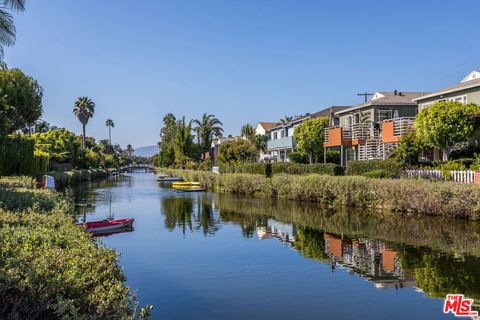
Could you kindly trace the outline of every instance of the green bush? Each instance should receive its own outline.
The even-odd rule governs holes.
[[[306,164],[286,162],[276,162],[271,164],[273,174],[310,174],[314,173],[332,175],[341,175],[343,172],[341,167],[335,164],[328,163],[326,164]],[[265,163],[244,163],[234,167],[220,166],[220,172],[225,173],[239,173],[260,174],[265,175]]]
[[[387,173],[389,177],[398,177],[402,169],[399,163],[396,162],[395,159],[389,159],[387,160],[380,160],[358,161],[348,161],[346,169],[346,175],[362,175],[368,172],[376,170],[383,170]]]
[[[33,170],[34,174],[38,174],[45,173],[49,170],[49,154],[38,150],[34,150],[34,168]]]
[[[4,318],[35,319],[134,319],[137,303],[133,294],[125,284],[125,277],[117,262],[119,256],[114,250],[107,248],[93,238],[74,223],[73,202],[61,194],[26,188],[28,178],[19,178],[17,182],[11,179],[0,179],[0,291],[2,295],[0,306],[0,313]]]
[[[208,160],[202,160],[204,161],[200,162],[197,168],[197,170],[202,171],[211,171],[212,169],[212,161],[207,159]]]
[[[309,163],[308,155],[305,153],[296,151],[288,154],[288,156],[289,160],[293,163],[301,163],[305,164]]]
[[[3,138],[0,142],[0,175],[34,175],[34,141],[28,137],[19,135],[11,135]]]
[[[363,174],[364,177],[371,178],[384,178],[388,177],[388,173],[385,170],[379,169],[371,171],[370,171]]]
[[[480,186],[472,184],[461,184],[450,182],[435,182],[419,180],[395,179],[371,179],[360,176],[333,176],[310,174],[312,175],[294,175],[278,174],[269,179],[262,175],[244,174],[215,174],[196,171],[163,169],[164,172],[182,176],[188,181],[207,181],[210,188],[225,192],[253,195],[266,197],[318,202],[328,206],[337,206],[367,208],[383,210],[388,209],[395,212],[404,213],[410,212],[419,214],[476,220],[480,220]]]

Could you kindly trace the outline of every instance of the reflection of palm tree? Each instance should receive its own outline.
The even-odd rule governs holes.
[[[220,229],[219,222],[217,219],[215,219],[212,202],[211,198],[207,196],[201,196],[199,200],[197,207],[197,213],[196,222],[197,224],[196,229],[202,229],[204,235],[212,235]]]
[[[193,199],[190,197],[166,197],[162,199],[162,211],[165,216],[165,227],[170,231],[172,231],[178,226],[182,228],[182,233],[185,235],[187,227],[192,231],[192,221],[191,217],[193,210]]]

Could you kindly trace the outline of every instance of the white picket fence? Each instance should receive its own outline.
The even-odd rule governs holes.
[[[442,171],[438,170],[425,170],[420,169],[416,170],[405,170],[406,176],[410,179],[420,178],[427,179],[443,179],[444,175]],[[463,183],[473,183],[475,176],[475,171],[471,170],[451,170],[450,173],[450,177],[454,182]]]

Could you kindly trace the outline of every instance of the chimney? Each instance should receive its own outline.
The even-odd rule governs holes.
[[[400,90],[398,94],[399,96],[403,96],[403,94]]]
[[[394,95],[397,95],[397,90],[394,90]]]

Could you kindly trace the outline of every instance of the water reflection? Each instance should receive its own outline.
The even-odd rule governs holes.
[[[232,223],[239,226],[244,237],[249,238],[256,236],[262,240],[274,239],[296,250],[305,257],[329,264],[332,272],[339,268],[344,269],[371,282],[377,288],[395,288],[414,287],[432,297],[443,297],[448,293],[463,293],[475,299],[480,299],[480,252],[474,250],[478,247],[478,239],[467,247],[461,247],[460,244],[477,236],[478,225],[472,224],[468,227],[462,223],[440,220],[424,219],[392,216],[386,217],[371,216],[367,214],[357,214],[333,212],[309,205],[305,206],[297,203],[267,202],[257,199],[242,199],[229,195],[203,195],[163,197],[162,202],[162,211],[165,216],[165,226],[170,230],[180,228],[185,236],[186,231],[192,232],[201,230],[204,235],[214,235],[221,227],[222,223]],[[417,237],[406,237],[414,232]],[[361,235],[370,235],[375,234],[375,238]],[[433,246],[425,246],[426,241]],[[416,233],[421,227],[423,232]]]

